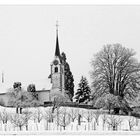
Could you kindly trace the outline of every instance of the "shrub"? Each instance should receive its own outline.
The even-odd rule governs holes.
[[[121,109],[124,110],[128,110],[129,107],[126,101],[125,100],[121,100],[120,101],[119,96],[116,96],[112,94],[107,94],[103,96],[102,96],[96,100],[94,107],[99,108],[104,108],[109,110],[109,114],[110,112],[110,110],[113,109],[115,114],[119,113],[120,108]]]

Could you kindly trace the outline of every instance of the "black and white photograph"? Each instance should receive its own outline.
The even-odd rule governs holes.
[[[115,133],[119,134],[140,134],[140,5],[0,5],[0,135],[24,135],[73,134],[86,134],[90,135],[97,134],[111,134]]]

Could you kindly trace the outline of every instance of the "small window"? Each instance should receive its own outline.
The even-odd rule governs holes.
[[[59,72],[58,71],[58,67],[55,67],[55,73]]]

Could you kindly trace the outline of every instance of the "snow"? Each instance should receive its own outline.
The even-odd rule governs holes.
[[[57,108],[52,115],[54,116],[54,121],[52,122],[46,121],[45,117],[46,112],[51,113],[51,111],[52,107],[40,107],[36,108],[33,108],[23,109],[23,112],[28,110],[28,112],[31,112],[32,116],[29,120],[28,123],[28,129],[27,131],[25,126],[23,126],[21,131],[18,127],[14,127],[14,126],[10,119],[9,119],[7,124],[3,124],[0,118],[0,134],[49,134],[77,134],[81,134],[79,133],[88,134],[94,134],[96,131],[96,134],[101,133],[107,133],[114,132],[113,129],[113,123],[109,124],[111,122],[111,118],[114,122],[116,118],[116,122],[118,123],[116,131],[120,133],[125,132],[125,133],[130,132],[129,120],[130,122],[130,119],[133,125],[131,130],[134,132],[140,131],[140,119],[130,116],[111,115],[107,114],[101,110],[91,110],[76,108],[64,107],[60,107],[57,111]],[[16,110],[17,109],[13,108],[0,107],[0,112],[6,112],[11,116],[16,114]],[[39,123],[35,117],[35,113],[39,112],[38,111],[40,112],[42,117],[40,122]],[[74,113],[76,117],[73,123],[70,116],[71,114],[72,116],[72,112]],[[78,123],[78,114],[82,115],[80,120],[81,124],[79,126]],[[58,120],[59,124],[57,126],[57,114],[59,111],[59,116]],[[106,117],[105,125],[103,122],[103,118]],[[63,123],[67,124],[64,131]],[[65,118],[65,122],[63,117],[66,112]],[[120,123],[117,122],[121,121],[120,122]],[[23,115],[22,113],[21,116]]]

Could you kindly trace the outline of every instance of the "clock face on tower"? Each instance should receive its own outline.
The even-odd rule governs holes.
[[[54,60],[53,63],[55,65],[59,64],[58,63],[58,60]]]

